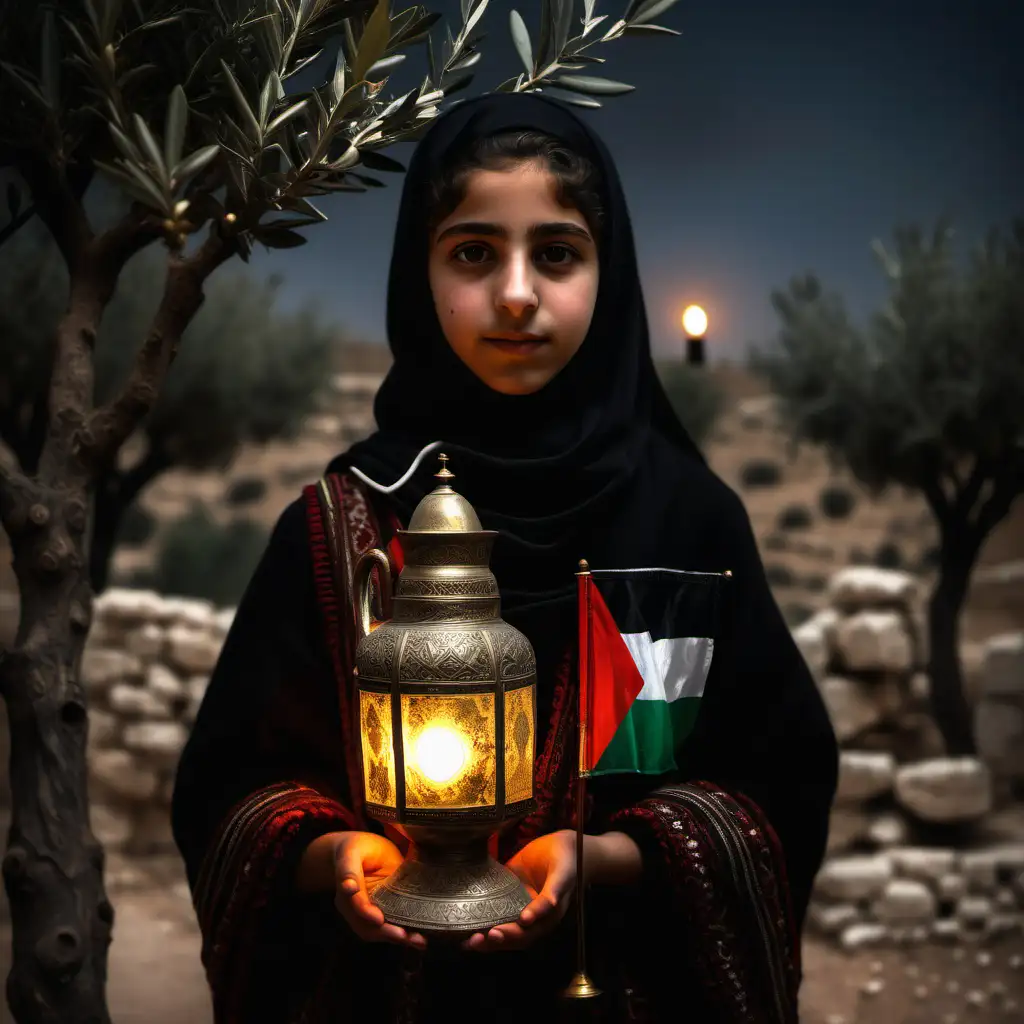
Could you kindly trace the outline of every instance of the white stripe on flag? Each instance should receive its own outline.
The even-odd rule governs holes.
[[[672,702],[683,697],[702,697],[712,659],[714,639],[704,637],[670,638],[653,641],[649,632],[621,635],[644,681],[644,686],[636,699],[641,700]]]

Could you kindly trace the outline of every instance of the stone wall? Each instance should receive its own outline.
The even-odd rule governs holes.
[[[94,623],[83,658],[82,675],[89,699],[89,782],[93,830],[108,850],[142,855],[172,851],[169,814],[175,768],[233,615],[233,609],[218,611],[205,601],[162,597],[154,592],[110,589],[95,602]]]
[[[922,670],[926,657],[922,595],[914,579],[905,573],[860,567],[840,571],[831,579],[828,605],[794,633],[817,679],[841,746],[839,790],[833,810],[826,862],[817,880],[808,924],[850,949],[869,944],[990,937],[1024,928],[1024,822],[1011,804],[1013,789],[1022,779],[1021,765],[1012,748],[1012,731],[985,725],[996,717],[990,706],[1024,709],[1024,636],[996,637],[986,645],[970,689],[978,695],[978,732],[984,759],[943,757],[941,739],[927,711],[928,681]]]
[[[817,882],[809,925],[850,948],[869,943],[989,936],[1021,927],[1024,907],[1024,808],[1005,807],[1008,787],[1022,775],[1012,730],[1014,708],[1024,714],[1024,635],[997,637],[987,644],[977,665],[970,666],[972,692],[977,695],[978,733],[986,760],[944,758],[940,738],[929,714],[921,594],[915,580],[905,573],[860,567],[840,571],[831,579],[827,606],[794,633],[821,688],[842,748],[839,792],[832,816],[827,860]],[[128,855],[173,851],[168,818],[174,769],[234,612],[199,601],[161,597],[153,592],[114,590],[100,596],[82,670],[90,698],[90,787],[94,829],[109,850]]]

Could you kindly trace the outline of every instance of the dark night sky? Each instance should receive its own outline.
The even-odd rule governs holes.
[[[683,36],[618,40],[600,49],[609,62],[596,72],[637,85],[636,93],[607,100],[604,110],[583,112],[602,133],[617,160],[634,222],[653,342],[661,352],[678,351],[679,314],[687,302],[701,302],[710,314],[709,344],[738,356],[747,342],[768,340],[776,328],[768,294],[794,274],[813,269],[861,315],[883,298],[883,280],[868,245],[874,237],[889,238],[894,225],[914,220],[930,226],[942,213],[952,216],[964,249],[990,227],[1024,214],[1024,74],[1020,60],[1024,7],[1020,0],[870,0],[812,3],[789,0],[683,0],[660,21],[683,32]],[[256,256],[253,267],[285,274],[287,303],[313,298],[355,337],[383,341],[386,279],[401,178],[387,175],[388,189],[320,201],[331,222],[307,230],[311,242],[302,250]],[[508,32],[508,11],[516,5],[535,36],[540,0],[492,0],[482,26],[488,34],[473,89],[484,90],[520,70]],[[598,0],[597,11],[617,18],[626,0]],[[448,16],[459,9],[457,0],[434,0],[427,6]],[[416,49],[405,62],[421,73],[426,57]]]

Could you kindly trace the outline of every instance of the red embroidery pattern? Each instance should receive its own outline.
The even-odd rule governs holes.
[[[251,1020],[261,995],[260,978],[253,978],[249,969],[254,943],[266,938],[260,926],[274,882],[278,879],[281,862],[302,826],[316,820],[322,833],[354,827],[353,816],[339,803],[298,782],[287,782],[260,790],[238,804],[222,826],[201,869],[194,897],[203,939],[201,955],[211,990],[217,1024],[246,1024]]]
[[[796,1023],[798,976],[790,943],[791,930],[788,909],[780,900],[775,850],[764,819],[713,784],[699,782],[660,791],[612,817],[612,822],[641,821],[650,828],[664,854],[675,919],[686,930],[680,937],[697,974],[700,985],[720,1020],[746,1024],[792,1024]],[[734,851],[714,816],[697,800],[687,798],[687,791],[713,799],[720,809],[731,816],[742,833],[744,850],[758,866],[756,888],[744,884],[742,866],[736,863],[743,853]],[[757,934],[762,921],[768,926],[768,934]]]

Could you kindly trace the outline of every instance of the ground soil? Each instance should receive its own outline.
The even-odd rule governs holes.
[[[1018,937],[989,946],[927,947],[914,950],[865,951],[850,956],[812,939],[805,944],[805,981],[802,992],[801,1024],[947,1024],[1020,1020],[1024,997],[1024,938]],[[131,887],[111,887],[117,913],[109,963],[108,1002],[114,1024],[211,1024],[212,1016],[206,982],[199,958],[199,939],[185,885],[174,862],[166,861],[148,871],[137,865],[131,872]],[[9,931],[0,931],[0,977],[8,973],[10,952]],[[12,1021],[5,1003],[0,1002],[0,1024]]]

